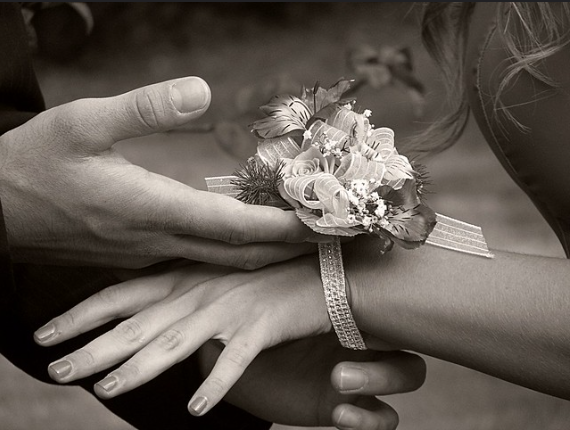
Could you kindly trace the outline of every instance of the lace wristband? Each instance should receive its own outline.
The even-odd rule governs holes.
[[[345,280],[340,240],[335,236],[333,242],[319,244],[320,270],[328,313],[335,331],[343,347],[358,350],[363,350],[367,349],[361,334],[355,322],[347,300]]]

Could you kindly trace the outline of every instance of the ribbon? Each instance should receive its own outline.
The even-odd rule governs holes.
[[[426,241],[426,244],[465,253],[488,258],[494,258],[494,254],[489,251],[487,244],[480,227],[440,214],[436,214],[436,225]],[[211,177],[205,178],[208,189],[208,191],[235,197],[239,194],[238,188],[231,183],[237,177],[233,176],[221,176],[219,177]]]

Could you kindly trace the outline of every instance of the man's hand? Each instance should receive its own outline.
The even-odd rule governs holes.
[[[228,197],[199,191],[174,180],[152,173],[130,163],[112,148],[120,140],[168,130],[201,116],[208,108],[211,98],[210,89],[201,78],[189,77],[144,87],[116,97],[78,100],[43,112],[25,124],[0,137],[0,194],[13,257],[16,262],[36,262],[66,265],[102,265],[115,267],[138,268],[168,259],[182,258],[251,269],[313,251],[314,245],[302,242],[315,235],[298,221],[294,213],[273,208],[247,205]]]
[[[278,423],[297,426],[327,426],[334,425],[339,428],[357,430],[396,429],[399,420],[397,412],[387,404],[374,397],[414,391],[425,382],[426,368],[424,360],[417,355],[399,351],[355,351],[342,348],[333,333],[291,342],[263,351],[253,362],[225,398],[229,402],[261,418]],[[211,341],[199,350],[203,376],[209,374],[223,347],[220,343]]]

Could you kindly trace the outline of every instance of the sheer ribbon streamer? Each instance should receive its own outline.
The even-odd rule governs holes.
[[[495,257],[489,250],[487,244],[480,227],[439,214],[437,214],[437,223],[434,229],[426,241],[427,244],[460,252],[490,258]],[[208,189],[208,191],[235,197],[239,194],[239,190],[231,182],[237,178],[234,176],[221,176],[205,178]]]

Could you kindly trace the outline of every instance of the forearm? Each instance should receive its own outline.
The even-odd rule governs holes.
[[[352,294],[352,305],[358,325],[364,331],[403,347],[476,369],[510,381],[558,396],[570,398],[570,336],[567,329],[570,325],[570,288],[569,284],[570,266],[566,260],[497,252],[495,259],[491,260],[427,246],[415,251],[396,249],[382,257],[375,253],[373,240],[364,239],[344,247],[346,266]]]

